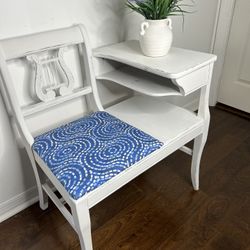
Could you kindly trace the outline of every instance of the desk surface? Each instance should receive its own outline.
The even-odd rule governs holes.
[[[140,48],[139,41],[131,40],[120,43],[99,48],[95,49],[93,53],[95,57],[103,58],[112,60],[123,63],[158,75],[172,79],[179,78],[196,70],[212,62],[216,61],[216,55],[200,52],[172,47],[170,51],[166,56],[162,57],[155,58],[149,57],[143,55]]]

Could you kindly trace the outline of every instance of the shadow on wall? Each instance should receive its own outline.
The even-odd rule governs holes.
[[[7,200],[11,197],[20,193],[20,188],[33,187],[35,183],[33,176],[30,173],[32,169],[31,165],[25,150],[18,148],[15,138],[13,134],[11,124],[7,113],[1,95],[0,98],[0,158],[0,181],[1,185],[0,194],[0,204]]]
[[[96,36],[98,39],[97,45],[96,47],[102,46],[104,44],[102,43],[109,44],[112,40],[113,42],[111,43],[122,41],[124,37],[123,33],[124,33],[123,25],[124,15],[124,0],[96,0],[92,2],[96,3],[92,6],[92,7],[94,11],[96,11],[101,14],[105,12],[105,15],[103,15],[102,25],[98,24],[99,26],[99,30],[98,28]],[[106,41],[103,41],[103,38],[107,37],[107,33],[109,36]]]

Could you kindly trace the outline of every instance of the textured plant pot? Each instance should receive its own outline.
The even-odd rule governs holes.
[[[172,27],[172,23],[171,19],[167,18],[168,19],[156,20],[148,20],[146,19],[141,25],[140,39],[140,44],[143,54],[150,57],[158,57],[165,56],[169,51],[171,47],[173,39]]]

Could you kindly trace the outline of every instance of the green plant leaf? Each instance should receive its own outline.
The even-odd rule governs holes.
[[[184,19],[184,14],[193,13],[182,8],[184,8],[189,7],[187,8],[193,7],[193,4],[187,4],[182,2],[185,0],[134,0],[133,2],[130,0],[126,0],[126,6],[132,10],[142,15],[147,19],[157,20],[166,18],[169,16],[182,16]],[[191,0],[189,0],[193,3],[195,1]]]

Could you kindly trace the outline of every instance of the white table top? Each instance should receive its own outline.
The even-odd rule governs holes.
[[[181,77],[194,71],[212,62],[216,61],[217,57],[215,55],[201,52],[172,47],[170,51],[166,56],[162,57],[155,58],[149,57],[143,55],[140,48],[139,41],[131,40],[120,43],[99,48],[98,48],[93,51],[93,55],[96,57],[108,59],[123,63],[158,75],[172,79],[176,79]]]

